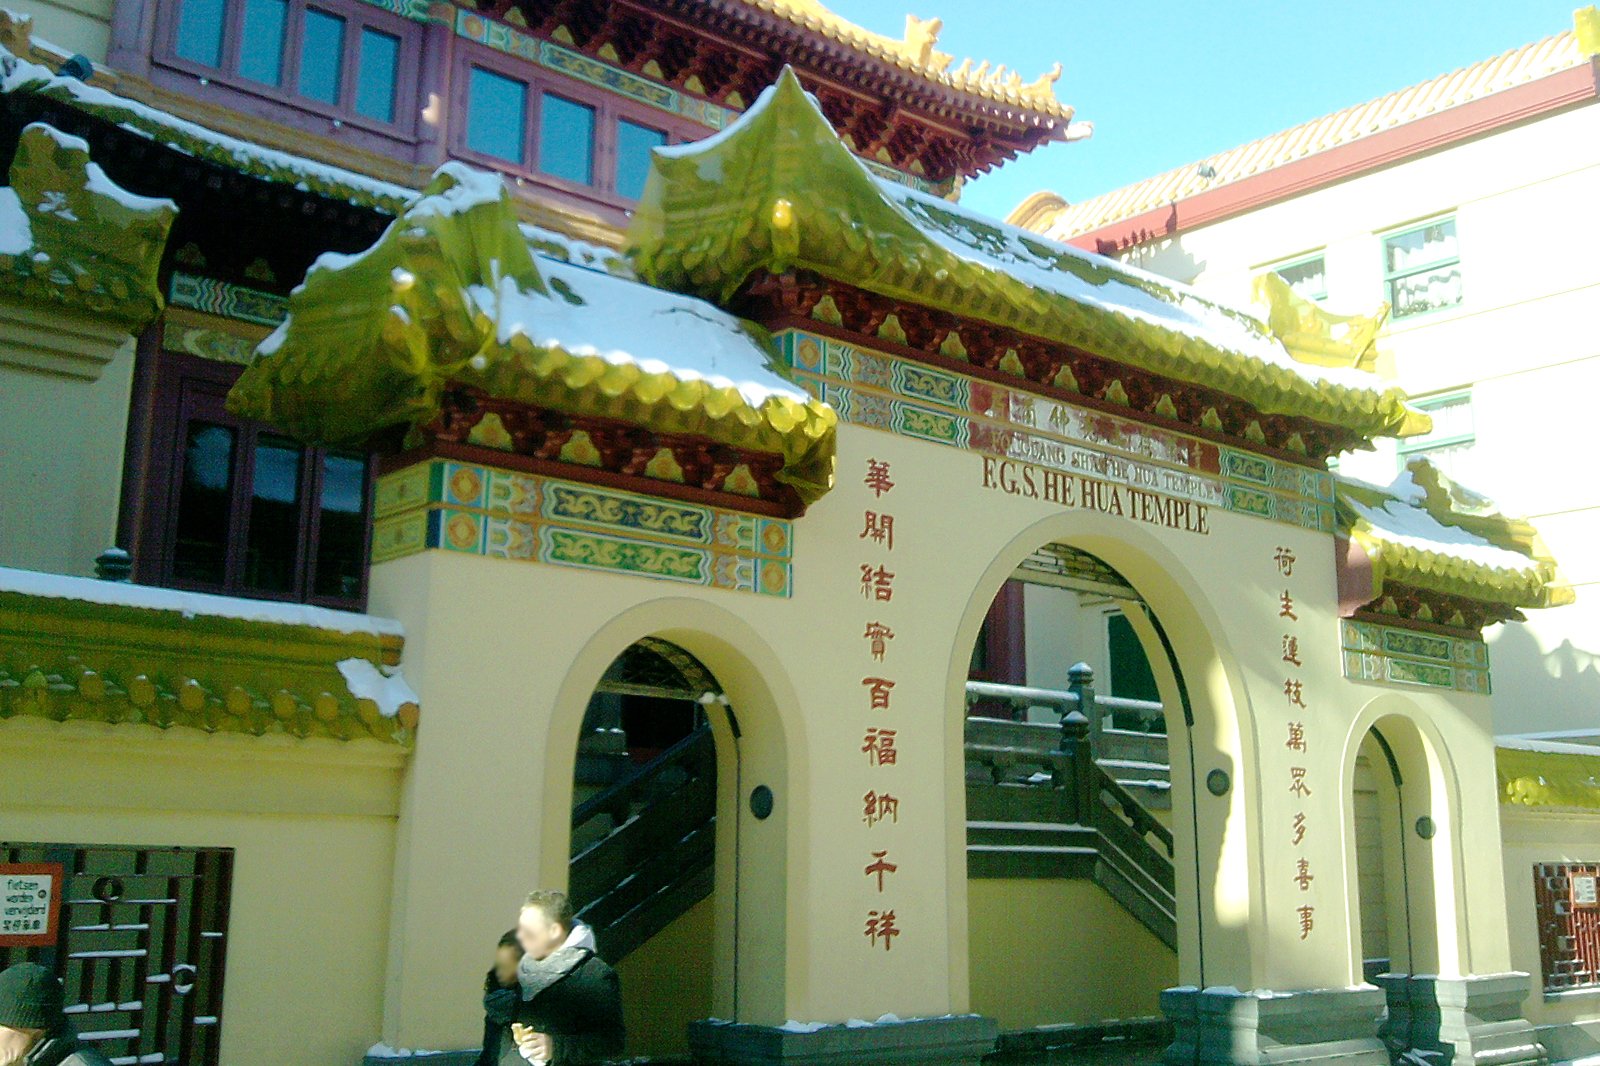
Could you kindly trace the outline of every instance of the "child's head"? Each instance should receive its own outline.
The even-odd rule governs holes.
[[[496,978],[500,984],[508,986],[516,982],[518,967],[524,952],[514,930],[502,936],[496,949],[494,969]]]

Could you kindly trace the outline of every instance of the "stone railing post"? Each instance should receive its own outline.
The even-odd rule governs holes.
[[[1079,662],[1069,669],[1068,692],[1077,697],[1077,710],[1088,723],[1088,738],[1091,749],[1097,751],[1102,747],[1103,713],[1097,704],[1094,683],[1094,671],[1086,662]]]

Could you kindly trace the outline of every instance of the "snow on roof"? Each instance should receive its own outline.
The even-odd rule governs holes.
[[[910,217],[911,221],[949,252],[991,270],[1008,274],[1028,284],[1104,312],[1130,317],[1160,328],[1205,341],[1290,372],[1313,383],[1372,391],[1379,383],[1372,374],[1351,368],[1314,366],[1296,360],[1253,313],[1229,305],[1165,277],[1033,233],[912,189],[876,178],[884,194]]]
[[[1590,744],[1565,743],[1528,736],[1510,735],[1500,735],[1495,738],[1495,747],[1522,751],[1580,755],[1592,757],[1600,757],[1600,747]]]
[[[0,593],[73,600],[104,605],[177,612],[187,619],[202,616],[222,618],[273,625],[300,626],[340,633],[403,637],[405,631],[398,621],[368,615],[299,604],[256,600],[47,573],[0,566]]]
[[[1371,375],[1348,367],[1323,367],[1300,363],[1255,316],[1209,299],[1180,284],[1047,239],[897,184],[878,179],[845,147],[817,104],[787,68],[738,120],[711,138],[655,150],[652,172],[629,232],[630,251],[639,274],[654,284],[721,298],[731,296],[756,271],[812,270],[868,291],[1045,338],[1151,373],[1208,386],[1246,400],[1263,413],[1306,417],[1366,437],[1425,429],[1427,420]]]
[[[1347,480],[1384,495],[1380,505],[1367,504],[1354,496],[1346,496],[1346,504],[1386,542],[1461,559],[1498,570],[1524,571],[1538,565],[1530,556],[1498,546],[1487,539],[1460,527],[1442,523],[1424,507],[1427,491],[1415,481],[1412,469],[1408,468],[1386,489]]]
[[[31,226],[17,194],[12,187],[0,187],[0,255],[23,255],[34,245]]]
[[[716,388],[734,387],[751,407],[777,396],[801,405],[811,401],[809,394],[776,371],[766,347],[742,321],[706,302],[540,255],[537,259],[539,269],[560,299],[524,295],[502,305],[498,341],[508,345],[515,333],[523,333],[538,347],[556,347],[575,355],[595,355],[614,365],[633,364],[647,374],[669,373],[680,381],[701,380]]]
[[[418,195],[415,190],[236,138],[70,77],[59,75],[0,47],[0,95],[29,94],[47,96],[157,142],[189,154],[261,178],[290,184],[304,191],[397,212]]]

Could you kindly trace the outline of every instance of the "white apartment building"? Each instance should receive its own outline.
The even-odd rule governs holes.
[[[1496,732],[1578,740],[1600,740],[1600,474],[1594,459],[1600,415],[1600,183],[1600,14],[1591,8],[1576,12],[1574,29],[1078,204],[1041,192],[1018,206],[1009,220],[1071,244],[1112,255],[1245,306],[1256,275],[1275,269],[1301,294],[1340,314],[1371,314],[1387,302],[1391,314],[1378,339],[1378,373],[1405,388],[1434,418],[1433,432],[1340,459],[1341,474],[1387,485],[1412,457],[1425,456],[1457,481],[1535,524],[1577,595],[1576,604],[1490,629]]]

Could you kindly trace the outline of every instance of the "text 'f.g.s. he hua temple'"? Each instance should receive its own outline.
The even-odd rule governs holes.
[[[530,888],[565,889],[621,979],[630,1055],[649,1062],[974,1064],[988,1062],[1537,1064],[1600,1052],[1600,866],[1600,753],[1494,739],[1487,631],[1573,599],[1534,530],[1420,460],[1384,487],[1339,476],[1335,456],[1430,431],[1430,417],[1375,372],[1384,318],[1337,315],[1281,284],[1249,308],[962,208],[962,183],[1040,144],[1088,136],[1054,86],[939,51],[940,22],[909,19],[903,40],[866,32],[807,0],[21,0],[0,30],[0,876],[6,883],[0,962],[39,961],[64,979],[71,1025],[113,1062],[245,1065],[477,1061],[485,968]]]

